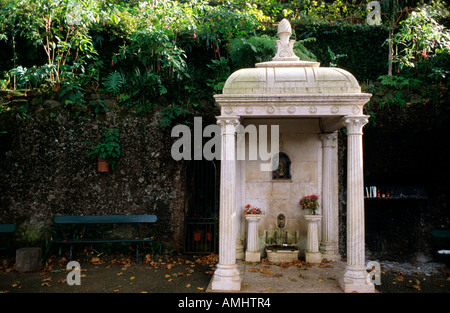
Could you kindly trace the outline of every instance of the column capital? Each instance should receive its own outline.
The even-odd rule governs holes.
[[[338,136],[337,131],[333,132],[327,133],[321,133],[320,136],[322,140],[322,146],[325,147],[332,147],[332,148],[336,147],[337,140]]]
[[[347,130],[347,135],[362,135],[362,127],[368,123],[369,116],[367,115],[360,115],[358,116],[348,116],[344,117],[343,122],[343,123]]]
[[[240,117],[238,116],[216,116],[217,122],[218,125],[222,127],[224,126],[231,125],[236,126],[240,125]]]

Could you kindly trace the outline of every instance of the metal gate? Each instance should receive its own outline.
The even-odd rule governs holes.
[[[184,226],[184,253],[216,253],[217,241],[218,234],[217,229],[218,220],[216,194],[217,194],[216,183],[216,166],[213,161],[201,160],[191,160],[186,164],[185,173]]]

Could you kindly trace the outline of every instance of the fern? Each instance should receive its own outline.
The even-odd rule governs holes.
[[[247,39],[241,38],[234,39],[230,43],[230,58],[237,67],[253,67],[255,63],[267,61],[270,61],[276,53],[276,40],[266,35],[259,37],[251,37]],[[315,61],[317,60],[316,56],[305,47],[304,43],[312,41],[315,41],[315,38],[308,38],[294,43],[294,52],[301,60],[310,61]]]
[[[238,67],[253,67],[255,63],[267,61],[271,60],[276,53],[276,49],[275,40],[267,36],[263,36],[259,37],[251,37],[247,39],[242,38],[238,38],[234,39],[230,42],[230,57],[233,63]]]
[[[105,88],[108,92],[112,92],[117,93],[119,92],[124,83],[124,79],[121,73],[117,71],[115,71],[111,73],[103,80],[103,84]]]

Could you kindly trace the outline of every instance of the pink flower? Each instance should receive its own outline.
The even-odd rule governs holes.
[[[197,38],[197,36],[194,32],[193,38]]]
[[[426,52],[426,50],[423,50],[422,54],[424,58],[427,58],[428,56]]]

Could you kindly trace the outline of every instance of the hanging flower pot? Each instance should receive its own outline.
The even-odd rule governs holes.
[[[97,162],[97,166],[98,172],[109,172],[110,170],[110,166],[109,168],[108,162],[107,160],[102,158],[98,158]]]

